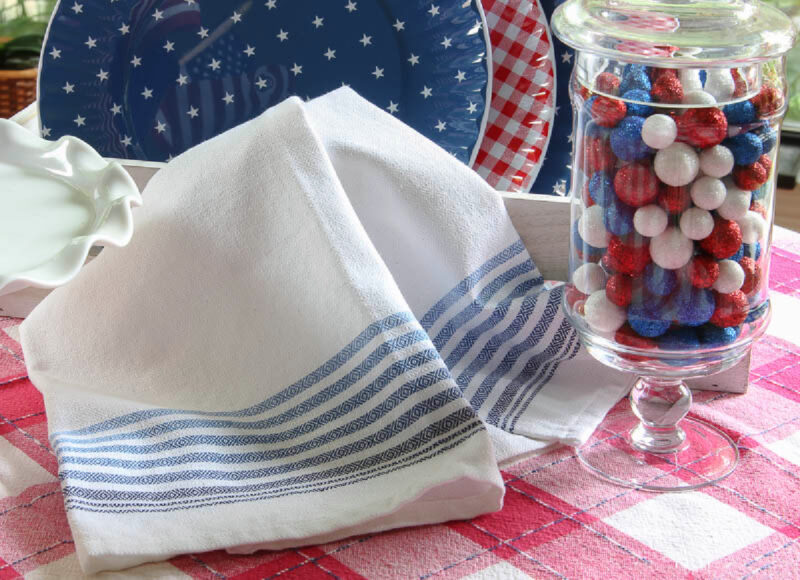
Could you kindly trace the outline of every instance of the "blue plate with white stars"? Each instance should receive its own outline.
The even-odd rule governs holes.
[[[231,3],[217,0],[61,0],[51,20],[40,63],[38,105],[42,136],[54,139],[67,134],[81,137],[106,157],[147,161],[166,161],[199,143],[252,118],[293,94],[310,99],[346,84],[378,106],[390,112],[466,163],[472,163],[482,137],[491,93],[490,49],[483,12],[478,0],[239,0]]]

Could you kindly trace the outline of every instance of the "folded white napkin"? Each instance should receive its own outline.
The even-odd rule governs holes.
[[[473,516],[500,508],[503,489],[484,418],[506,460],[556,440],[574,442],[589,435],[604,413],[625,391],[623,380],[586,356],[560,310],[560,288],[548,290],[509,221],[500,197],[475,174],[428,140],[344,88],[305,105],[295,98],[175,159],[148,183],[131,245],[106,250],[69,285],[53,292],[22,325],[21,336],[31,380],[43,392],[76,550],[85,572],[116,569],[185,552],[224,548],[238,552],[315,543],[366,532]]]

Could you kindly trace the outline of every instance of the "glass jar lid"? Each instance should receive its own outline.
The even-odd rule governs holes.
[[[641,0],[569,0],[556,9],[552,18],[553,33],[571,47],[614,59],[668,67],[728,66],[767,60],[781,56],[791,48],[795,41],[796,31],[789,17],[773,6],[754,0],[667,0],[663,1]]]

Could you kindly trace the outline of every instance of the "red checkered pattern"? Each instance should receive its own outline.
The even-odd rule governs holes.
[[[725,430],[740,445],[742,460],[735,473],[715,486],[681,494],[649,494],[604,483],[582,469],[571,449],[562,447],[509,467],[503,472],[507,491],[503,510],[468,521],[392,531],[312,547],[234,557],[220,551],[176,557],[167,562],[141,566],[128,572],[130,578],[331,578],[599,578],[628,579],[651,578],[800,578],[800,367],[800,330],[795,323],[800,315],[800,235],[777,228],[775,232],[770,286],[775,313],[767,336],[754,346],[750,392],[744,396],[712,392],[697,393],[692,414]],[[80,573],[62,503],[55,458],[48,445],[42,398],[26,377],[17,331],[19,320],[0,317],[0,578],[76,578]],[[599,437],[614,437],[619,434],[606,430]]]
[[[493,68],[492,101],[484,137],[473,167],[494,189],[528,192],[537,174],[549,141],[550,129],[554,114],[554,74],[552,46],[546,18],[538,3],[525,0],[482,0],[491,39]]]

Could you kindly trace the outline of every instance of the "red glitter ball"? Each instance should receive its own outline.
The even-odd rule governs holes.
[[[743,74],[736,69],[731,69],[731,74],[733,78],[734,82],[734,90],[733,97],[740,97],[747,93],[747,81]]]
[[[615,333],[615,341],[623,345],[636,348],[647,349],[651,349],[656,347],[656,343],[651,339],[640,336],[626,323]]]
[[[568,286],[565,291],[565,298],[567,305],[572,309],[577,301],[583,300],[585,301],[589,296],[585,294],[576,289],[574,286]]]
[[[679,214],[690,207],[692,202],[689,189],[685,186],[672,186],[664,185],[661,190],[658,196],[657,202],[660,207],[671,214]]]
[[[623,166],[616,174],[614,180],[614,189],[620,200],[633,207],[641,207],[654,201],[659,194],[659,181],[648,162],[637,162]]]
[[[768,117],[778,112],[783,105],[783,97],[780,91],[775,86],[763,86],[758,95],[750,99],[754,106],[758,117],[763,118]]]
[[[709,322],[720,327],[729,327],[741,325],[746,319],[748,312],[748,302],[745,293],[740,290],[727,294],[714,293],[716,308]]]
[[[760,214],[766,221],[767,217],[767,211],[764,205],[757,201],[753,200],[750,205],[750,210]]]
[[[770,157],[766,154],[762,154],[762,156],[756,161],[764,167],[765,171],[769,174],[772,168],[772,161]]]
[[[614,127],[625,117],[627,108],[623,101],[602,96],[598,96],[592,104],[591,113],[592,117],[600,126],[607,127]]]
[[[616,163],[616,158],[611,147],[609,140],[599,137],[591,137],[586,140],[584,150],[584,160],[586,168],[586,173],[590,175],[597,171],[609,171],[613,169]]]
[[[766,169],[758,160],[754,163],[747,166],[735,166],[733,173],[733,178],[736,185],[741,189],[747,191],[752,191],[757,189],[768,180],[768,174]]]
[[[621,307],[626,307],[630,304],[632,295],[632,278],[626,274],[617,273],[610,277],[606,285],[606,296],[611,302]]]
[[[687,267],[687,272],[694,287],[701,288],[710,288],[714,283],[718,277],[720,269],[719,263],[710,256],[701,254],[691,259]]]
[[[722,142],[727,136],[727,119],[720,109],[710,108],[689,109],[678,118],[678,138],[683,141],[695,147],[706,148],[714,146]]]
[[[582,97],[584,101],[588,100],[592,95],[592,93],[586,86],[582,85],[581,84],[579,91],[580,96]]]
[[[634,276],[641,274],[647,265],[651,260],[648,243],[637,245],[627,244],[618,237],[612,235],[606,254],[608,263],[613,271]]]
[[[700,242],[701,247],[708,253],[718,259],[727,259],[734,255],[738,250],[742,243],[742,234],[739,225],[734,221],[715,216],[714,219],[714,227],[710,235]]]
[[[652,82],[657,82],[660,78],[665,76],[678,78],[678,74],[676,69],[651,67],[649,70],[649,76]]]
[[[576,253],[577,257],[580,262],[589,262],[596,263],[600,261],[600,257],[595,254],[589,254],[587,257],[580,248],[576,248]]]
[[[682,103],[684,95],[683,88],[677,75],[664,75],[659,76],[653,83],[650,93],[653,100],[660,103],[677,104]]]
[[[740,289],[744,294],[749,294],[757,290],[760,285],[761,275],[761,268],[751,257],[743,257],[739,262],[745,274],[745,279],[743,284]]]
[[[620,84],[620,78],[612,73],[604,72],[597,75],[595,79],[595,89],[599,92],[613,95],[617,95]]]

